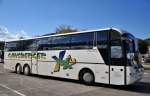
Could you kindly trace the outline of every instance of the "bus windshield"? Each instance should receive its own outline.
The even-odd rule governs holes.
[[[128,65],[136,65],[138,67],[142,67],[140,60],[140,55],[138,49],[138,45],[136,41],[135,37],[134,37],[130,34],[125,34],[124,37],[125,38],[124,42],[124,46],[127,58],[127,61]]]

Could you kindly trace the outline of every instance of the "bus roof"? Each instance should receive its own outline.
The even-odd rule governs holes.
[[[129,33],[126,31],[121,29],[115,28],[105,28],[101,29],[89,30],[88,30],[76,32],[67,33],[61,34],[57,34],[44,36],[36,37],[24,39],[17,39],[13,40],[15,39],[11,40],[7,40],[6,42],[11,42],[16,41],[27,40],[36,39],[48,37],[59,36],[64,35],[68,35],[81,33],[85,33],[97,31],[101,31],[114,30],[120,33],[120,34]]]

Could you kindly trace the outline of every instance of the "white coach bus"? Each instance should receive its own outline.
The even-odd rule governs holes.
[[[84,83],[89,84],[96,82],[101,83],[117,85],[128,85],[138,81],[142,78],[143,72],[144,71],[140,61],[138,48],[135,37],[131,34],[122,30],[115,28],[107,28],[105,29],[92,30],[86,31],[76,32],[64,34],[59,34],[47,36],[32,38],[34,39],[25,39],[21,40],[7,41],[5,45],[5,56],[4,60],[5,60],[4,68],[14,71],[19,74],[24,73],[25,75],[34,74],[44,75],[64,78],[80,80]]]

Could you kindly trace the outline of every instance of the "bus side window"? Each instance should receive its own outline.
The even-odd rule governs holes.
[[[122,54],[122,50],[121,46],[111,46],[111,58],[122,58],[123,57]]]
[[[38,51],[49,50],[51,49],[51,38],[49,37],[45,38],[41,38],[37,40],[37,49]]]
[[[35,43],[37,43],[36,40],[37,39],[30,39],[28,40],[23,40],[22,43],[22,47],[21,51],[36,51],[37,44]]]
[[[93,48],[94,32],[90,33],[86,33],[76,34],[72,35],[71,42],[71,49],[89,49]]]
[[[124,65],[123,62],[123,55],[121,41],[121,36],[119,32],[115,31],[113,31],[112,33],[111,31],[111,35],[110,38],[111,36],[110,41],[111,39],[110,49],[111,53],[110,51],[110,64],[112,65],[119,66],[123,66]]]
[[[102,31],[98,32],[97,33],[97,47],[106,65],[107,64],[108,66],[109,62],[109,58],[108,47],[108,32]]]
[[[14,41],[15,42],[6,43],[5,50],[8,51],[21,51],[21,47],[22,43]]]
[[[60,36],[52,37],[52,49],[55,50],[65,50],[70,48],[70,39],[71,39],[70,35],[65,35],[67,36]]]
[[[111,65],[119,66],[123,66],[123,54],[121,44],[121,40],[112,40],[111,43],[110,50],[111,48],[111,52],[110,55],[111,53],[110,59],[111,57]]]

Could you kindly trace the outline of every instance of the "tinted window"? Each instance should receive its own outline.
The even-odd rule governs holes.
[[[18,51],[22,50],[22,42],[20,41],[14,41],[16,42],[12,42],[6,43],[5,50],[8,51]]]
[[[71,44],[71,48],[74,49],[81,49],[92,48],[93,47],[94,33],[81,33],[83,34],[78,34],[72,35]]]
[[[52,49],[61,49],[61,50],[65,49],[69,49],[70,47],[70,39],[71,39],[69,35],[65,35],[67,36],[60,36],[52,37]]]
[[[122,50],[121,46],[111,46],[111,58],[122,58]]]
[[[37,44],[36,40],[31,40],[33,39],[29,40],[23,40],[22,43],[22,51],[32,51],[36,50]]]
[[[108,32],[106,31],[107,32],[103,31],[101,32],[97,32],[97,46],[102,57],[105,63],[105,64],[109,64],[109,57],[108,50],[109,50],[108,47],[108,43],[109,45],[108,40]]]
[[[8,42],[7,44],[6,42],[5,49],[7,49],[8,51],[11,50],[10,48],[18,46],[17,45],[17,43],[15,42]]]
[[[122,58],[122,53],[121,40],[111,40],[111,58]]]
[[[107,48],[108,46],[108,32],[97,32],[97,44],[98,48]]]
[[[6,43],[5,50],[8,51],[25,51],[26,50],[27,51],[31,51],[36,49],[36,41],[34,40],[20,40],[22,41],[17,41]]]
[[[110,37],[111,43],[110,49],[111,53],[110,56],[111,54],[110,59],[111,57],[110,64],[112,65],[119,66],[123,66],[124,65],[123,58],[122,48],[121,41],[121,34],[119,32],[115,31],[111,31],[110,33],[111,33]]]
[[[121,34],[120,33],[116,31],[109,32],[111,33],[111,37],[110,35],[111,39],[112,40],[121,39]]]
[[[51,48],[51,38],[49,37],[47,38],[41,38],[37,40],[38,51],[39,50],[50,50]]]
[[[110,45],[111,49],[110,47],[111,51],[111,65],[120,66],[124,66],[125,61],[124,63],[123,61],[124,59],[123,58],[123,54],[122,49],[121,40],[117,39],[119,40],[115,39],[117,40],[111,40],[111,47]]]
[[[132,35],[128,33],[123,33],[125,34],[121,35],[127,39],[124,41],[126,51],[129,53],[133,53],[133,52],[137,51],[137,47],[135,43],[135,37]]]

